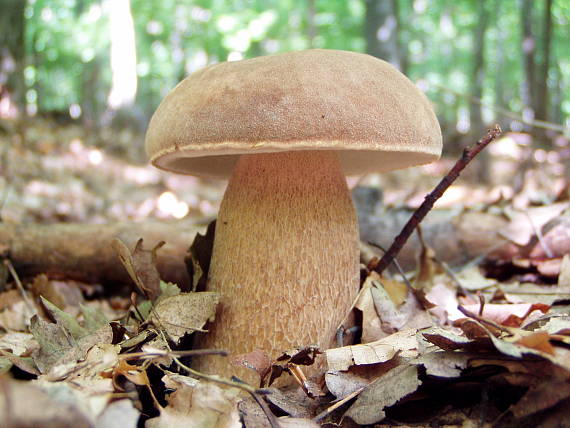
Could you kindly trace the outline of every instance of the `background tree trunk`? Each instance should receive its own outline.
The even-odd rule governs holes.
[[[402,65],[398,40],[398,33],[399,27],[396,2],[393,0],[365,0],[366,11],[365,14],[365,34],[367,49],[367,53],[387,61],[401,69]]]
[[[26,4],[26,0],[0,0],[0,87],[1,92],[0,99],[8,98],[17,115],[25,114],[25,93],[26,89],[23,71],[25,66],[25,19],[24,15]]]
[[[474,28],[473,39],[473,65],[471,71],[471,98],[481,100],[483,95],[483,88],[485,72],[485,36],[488,25],[489,15],[486,6],[485,0],[479,0],[478,5],[477,22]],[[482,133],[484,126],[481,112],[482,108],[480,103],[472,101],[470,105],[470,116],[471,132],[478,135]]]
[[[529,115],[531,119],[534,118],[534,109],[533,109],[536,90],[535,85],[536,81],[535,76],[535,70],[536,66],[534,53],[536,48],[536,41],[532,30],[533,8],[533,0],[521,0],[521,35],[523,63],[523,72],[524,76],[521,85],[521,98],[526,111],[525,116]]]
[[[535,106],[535,116],[537,119],[546,121],[549,120],[548,109],[549,99],[548,78],[550,63],[550,56],[552,33],[552,0],[546,0],[544,3],[544,10],[541,43],[542,48],[541,50],[542,54],[537,72]]]

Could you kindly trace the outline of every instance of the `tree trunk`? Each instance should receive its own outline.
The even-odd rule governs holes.
[[[482,100],[485,71],[484,54],[485,56],[485,36],[488,25],[489,14],[484,0],[478,1],[478,14],[477,23],[474,28],[473,39],[473,49],[474,53],[473,60],[473,64],[471,72],[471,98]],[[481,104],[477,102],[472,101],[470,105],[470,116],[471,132],[481,135],[484,127],[481,112]]]
[[[401,70],[402,64],[398,42],[398,31],[399,27],[396,2],[393,0],[365,0],[366,11],[365,14],[365,34],[367,46],[367,53],[391,63]]]
[[[26,4],[26,0],[0,0],[0,86],[1,90],[0,97],[0,101],[7,98],[9,101],[10,111],[0,113],[6,113],[18,116],[25,113],[25,93],[26,89],[24,76],[23,72],[25,64],[25,20],[24,15]]]
[[[508,99],[506,85],[506,74],[499,72],[494,75],[495,81],[494,89],[495,95],[494,101],[495,109],[494,116],[494,121],[500,124],[502,129],[509,129],[509,120],[498,111],[501,109],[508,109]],[[507,36],[504,31],[497,31],[497,39],[494,53],[497,70],[503,70],[506,66],[505,57],[506,59],[505,43]],[[501,19],[501,1],[496,1],[493,13],[495,20],[495,25],[500,28],[502,24]]]
[[[546,0],[543,19],[543,23],[541,43],[542,47],[542,56],[538,70],[537,76],[536,87],[537,90],[535,100],[535,117],[540,120],[549,121],[548,108],[549,100],[548,79],[548,75],[550,64],[550,56],[552,33],[552,0]]]
[[[521,0],[521,18],[523,67],[524,77],[522,82],[521,93],[522,100],[525,107],[525,116],[534,119],[534,111],[533,106],[535,105],[534,101],[536,92],[535,83],[535,70],[536,66],[534,53],[536,48],[536,41],[532,30],[533,0]]]

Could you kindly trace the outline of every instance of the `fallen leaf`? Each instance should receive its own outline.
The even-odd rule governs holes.
[[[89,428],[93,426],[88,417],[78,408],[77,403],[70,400],[65,401],[45,391],[34,383],[13,380],[5,378],[2,382],[2,394],[3,398],[0,402],[0,419],[5,427],[47,427],[70,428]]]
[[[550,336],[547,332],[543,331],[537,331],[537,332],[524,336],[520,339],[515,342],[517,344],[529,348],[533,349],[553,355],[555,353],[554,348],[550,343]]]
[[[111,244],[117,253],[121,262],[140,291],[152,301],[156,300],[160,294],[160,277],[156,265],[156,252],[165,244],[164,241],[159,242],[152,250],[143,250],[143,238],[138,240],[132,253],[127,246],[119,239],[115,238]]]
[[[335,372],[348,370],[350,366],[355,365],[376,364],[385,362],[391,359],[398,354],[404,357],[413,357],[417,356],[418,344],[415,335],[416,329],[408,329],[391,335],[371,343],[361,344],[329,349],[325,351],[329,371]]]
[[[205,235],[197,233],[191,245],[185,258],[185,262],[191,279],[193,291],[204,291],[206,288],[207,277],[209,270],[212,253],[215,234],[215,228],[216,222],[214,219],[208,226]]]
[[[134,408],[132,400],[127,399],[111,402],[98,417],[95,423],[96,428],[136,428],[140,417],[140,412]]]
[[[551,379],[547,382],[544,382],[530,387],[523,397],[514,405],[510,409],[516,417],[521,418],[553,407],[562,401],[570,398],[570,381],[561,379]]]
[[[467,368],[471,355],[466,353],[462,353],[450,351],[435,351],[420,356],[412,362],[423,365],[425,367],[427,375],[445,378],[456,378],[460,376],[463,370]]]
[[[111,343],[113,336],[112,328],[108,323],[94,331],[90,331],[82,326],[69,314],[61,310],[43,298],[42,302],[45,308],[57,323],[49,323],[36,316],[32,317],[30,330],[40,347],[33,355],[34,361],[42,373],[47,373],[56,365],[66,365],[84,358],[88,351],[93,345]],[[90,326],[94,328],[99,324],[95,323]]]
[[[200,428],[236,428],[241,427],[237,406],[240,390],[233,388],[226,389],[209,382],[199,382],[193,389],[191,396],[191,401],[178,400],[161,409],[160,416],[148,420],[145,425],[146,428],[166,428],[177,427]]]
[[[219,293],[213,292],[194,292],[192,293],[181,293],[177,295],[161,298],[157,301],[153,311],[151,312],[150,319],[153,323],[163,329],[174,341],[178,341],[186,334],[202,330],[207,321],[214,321],[216,310],[220,297]]]
[[[560,271],[558,279],[558,287],[570,287],[570,254],[566,254],[563,258],[560,267]]]
[[[524,246],[528,244],[533,236],[536,234],[536,230],[539,230],[552,219],[560,215],[569,206],[569,202],[561,202],[544,206],[534,207],[521,211],[509,208],[505,208],[505,213],[511,220],[508,226],[499,232],[503,236],[519,246]]]
[[[370,384],[358,397],[356,401],[348,410],[345,414],[345,417],[349,417],[357,423],[363,425],[367,425],[376,423],[384,419],[385,415],[384,409],[396,403],[403,398],[417,390],[421,382],[418,377],[418,370],[416,366],[412,365],[401,365],[391,370]]]
[[[271,370],[272,362],[271,358],[266,353],[259,349],[255,349],[253,352],[235,355],[230,358],[230,364],[237,367],[245,367],[255,371],[259,375],[261,384],[263,384],[264,379],[268,376]]]

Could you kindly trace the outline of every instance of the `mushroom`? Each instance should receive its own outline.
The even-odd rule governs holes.
[[[174,88],[161,103],[151,119],[146,138],[146,149],[153,165],[164,170],[207,177],[230,177],[218,216],[208,288],[221,293],[221,303],[210,331],[198,339],[202,347],[222,349],[238,354],[260,349],[274,357],[281,351],[312,344],[326,349],[334,343],[335,331],[349,310],[359,288],[359,242],[356,215],[344,176],[392,170],[431,162],[439,157],[442,145],[441,131],[429,101],[415,85],[391,65],[370,55],[336,50],[306,50],[212,65],[193,73]],[[234,373],[248,380],[253,378],[220,357],[199,357],[196,363],[199,370],[226,376]]]

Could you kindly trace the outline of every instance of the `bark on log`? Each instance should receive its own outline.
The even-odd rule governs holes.
[[[173,282],[184,288],[190,287],[190,282],[184,259],[187,250],[190,246],[199,228],[194,225],[179,223],[144,223],[89,224],[11,225],[0,223],[0,252],[7,252],[18,274],[23,278],[30,278],[42,272],[53,278],[72,279],[87,283],[98,283],[108,287],[117,287],[132,283],[116,252],[110,244],[115,237],[119,238],[132,250],[139,238],[144,238],[144,249],[151,249],[160,241],[167,242],[158,252],[158,270],[163,280]]]
[[[111,244],[113,238],[118,237],[132,250],[140,237],[144,238],[144,249],[151,249],[160,241],[166,241],[166,245],[158,251],[158,269],[162,279],[176,283],[186,289],[191,286],[184,258],[197,232],[204,233],[204,229],[185,222],[147,222],[143,223],[89,224],[11,225],[0,223],[0,252],[6,251],[18,274],[24,279],[43,273],[53,278],[73,279],[88,283],[98,283],[108,287],[117,287],[132,283]],[[482,255],[507,260],[519,253],[520,249],[502,238],[498,232],[508,224],[508,220],[498,215],[475,212],[458,213],[453,211],[433,210],[421,224],[425,240],[435,251],[439,259],[453,265],[459,265]],[[396,210],[373,214],[362,211],[359,216],[361,238],[364,242],[371,241],[387,248],[410,216],[410,211]],[[406,270],[413,269],[420,245],[416,236],[412,237],[396,258]]]

